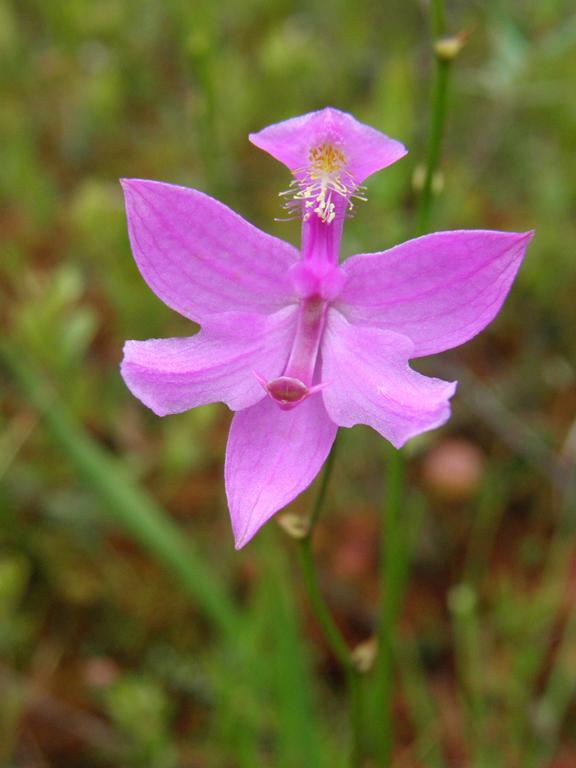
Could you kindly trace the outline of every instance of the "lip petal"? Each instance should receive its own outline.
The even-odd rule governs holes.
[[[346,170],[354,180],[356,185],[360,184],[370,175],[397,161],[407,153],[406,147],[377,130],[356,120],[351,114],[327,106],[327,108],[283,121],[269,126],[258,132],[250,134],[250,141],[256,146],[265,151],[284,164],[293,172],[306,168],[310,161],[310,151],[321,145],[333,145],[344,154],[346,161]]]

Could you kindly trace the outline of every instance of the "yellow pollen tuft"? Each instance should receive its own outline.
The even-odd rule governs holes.
[[[325,224],[331,224],[337,215],[336,204],[339,197],[345,201],[344,209],[350,212],[354,207],[353,199],[366,200],[359,192],[365,188],[357,186],[353,177],[347,169],[347,160],[342,150],[330,143],[326,142],[309,149],[307,166],[293,170],[295,178],[287,191],[279,194],[289,197],[284,205],[291,213],[300,212],[305,222],[315,213]]]
[[[326,174],[330,175],[337,174],[344,169],[346,162],[345,156],[341,150],[328,143],[325,143],[311,149],[309,153],[310,171],[311,177],[320,177]]]

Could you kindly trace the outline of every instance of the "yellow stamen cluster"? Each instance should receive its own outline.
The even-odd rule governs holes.
[[[324,143],[312,148],[309,153],[308,166],[294,170],[295,178],[287,191],[279,194],[290,197],[285,206],[290,211],[303,205],[303,218],[306,222],[314,212],[325,224],[330,224],[336,216],[336,206],[332,196],[337,195],[345,199],[349,212],[354,206],[352,199],[366,200],[356,193],[361,189],[355,184],[353,177],[346,169],[346,159],[344,153],[337,147],[330,143]]]
[[[312,173],[320,175],[337,173],[343,169],[346,163],[345,156],[341,150],[329,143],[325,143],[311,149],[309,153],[309,160]]]

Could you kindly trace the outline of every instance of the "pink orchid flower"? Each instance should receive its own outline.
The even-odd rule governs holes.
[[[249,137],[254,144],[285,164],[295,177],[285,198],[287,208],[302,218],[302,251],[257,229],[221,203],[196,190],[154,181],[124,180],[129,235],[135,260],[148,286],[169,307],[202,326],[194,337],[126,342],[121,371],[127,385],[135,396],[161,417],[220,400],[234,412],[226,453],[225,482],[236,546],[243,547],[269,518],[309,486],[326,460],[339,427],[368,424],[399,449],[409,438],[445,423],[456,384],[424,376],[411,369],[408,360],[456,347],[474,336],[492,320],[505,300],[532,234],[477,230],[442,232],[415,239],[382,252],[355,255],[339,265],[339,251],[344,218],[364,194],[363,182],[368,176],[400,159],[407,152],[401,144],[332,107],[275,124]]]

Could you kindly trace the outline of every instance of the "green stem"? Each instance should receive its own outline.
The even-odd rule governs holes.
[[[435,45],[445,34],[445,13],[443,0],[433,0],[431,10],[431,17],[435,64],[431,97],[431,122],[427,150],[424,176],[417,214],[417,235],[428,232],[431,213],[434,181],[435,176],[439,162],[446,120],[448,87],[452,58],[442,54]]]
[[[431,0],[430,16],[432,36],[435,40],[440,38],[446,34],[446,24],[445,5],[444,0]]]
[[[348,669],[352,664],[348,646],[334,620],[320,590],[313,557],[312,546],[313,533],[326,499],[327,491],[334,465],[338,442],[338,433],[337,435],[323,472],[319,489],[313,505],[308,524],[306,535],[299,540],[299,556],[304,585],[314,614],[332,651],[344,669]]]
[[[329,647],[341,665],[346,677],[350,707],[352,738],[351,762],[352,766],[360,766],[363,752],[363,708],[361,682],[360,674],[354,665],[348,646],[333,617],[325,601],[320,588],[314,563],[310,538],[301,540],[299,548],[300,563],[304,585],[312,611]]]
[[[314,563],[310,539],[304,539],[300,542],[299,555],[303,581],[313,613],[332,651],[344,669],[348,670],[352,663],[348,647],[327,606],[321,592]]]
[[[330,453],[326,462],[326,465],[322,476],[320,485],[309,519],[308,531],[303,541],[311,541],[315,526],[318,520],[326,498],[327,490],[332,473],[339,442],[340,433],[338,431]]]
[[[393,699],[394,635],[399,607],[408,569],[408,552],[400,521],[404,492],[404,457],[398,450],[390,449],[387,466],[386,501],[380,544],[380,606],[377,630],[378,638],[378,655],[375,671],[374,688],[375,710],[378,714],[379,731],[375,734],[380,766],[389,765],[393,752]],[[439,163],[447,110],[447,97],[451,57],[436,44],[445,36],[446,21],[444,0],[431,0],[431,24],[435,61],[434,78],[431,97],[431,123],[426,157],[424,177],[417,213],[417,235],[428,231],[431,214],[434,178]]]
[[[404,493],[404,458],[401,452],[391,447],[388,454],[386,485],[386,498],[383,523],[380,528],[380,603],[377,629],[378,641],[378,655],[375,670],[374,682],[375,694],[375,710],[378,714],[377,747],[381,765],[388,765],[391,759],[393,748],[393,662],[394,636],[399,605],[407,571],[407,552],[400,522]]]
[[[365,700],[363,686],[363,679],[356,669],[352,667],[347,676],[347,680],[349,695],[351,703],[351,711],[350,715],[351,719],[352,741],[350,756],[350,762],[351,768],[363,768],[365,755],[364,734],[365,713],[364,708]]]
[[[336,439],[326,464],[319,489],[310,516],[308,530],[305,536],[299,540],[299,557],[304,585],[312,611],[329,647],[345,672],[350,702],[350,712],[352,736],[351,765],[360,767],[363,755],[363,694],[360,674],[354,663],[348,646],[330,611],[321,591],[315,566],[312,548],[312,540],[315,527],[325,502],[328,486],[333,469],[338,440]]]

